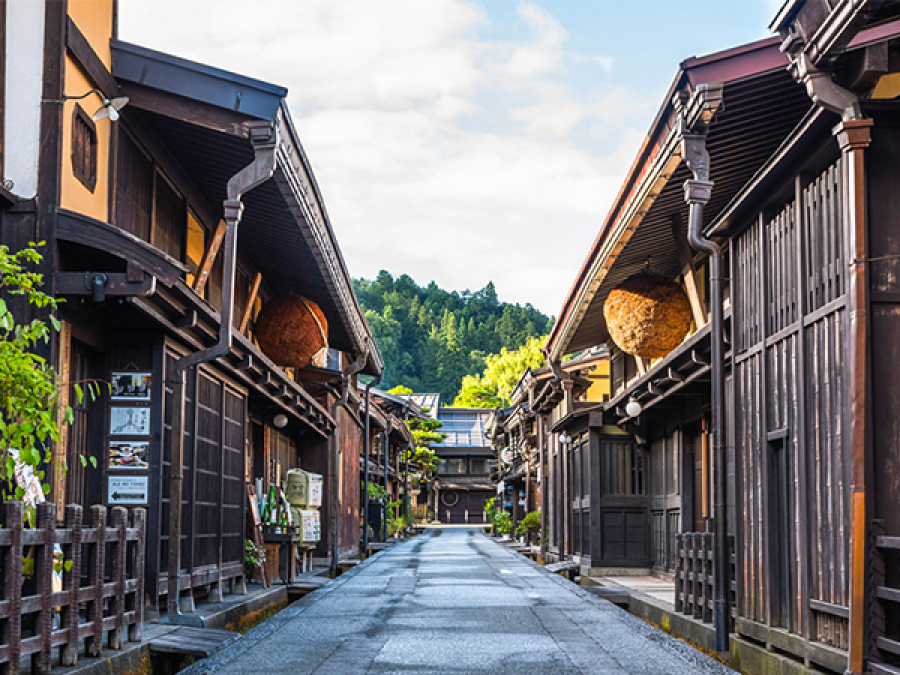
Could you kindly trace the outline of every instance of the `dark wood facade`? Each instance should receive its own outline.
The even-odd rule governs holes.
[[[182,473],[180,582],[183,606],[190,608],[196,595],[216,598],[243,583],[244,539],[248,539],[248,489],[257,477],[267,486],[280,483],[290,469],[300,467],[325,476],[322,555],[355,555],[359,539],[361,418],[355,389],[357,371],[378,376],[383,365],[356,300],[312,171],[288,116],[283,88],[116,41],[113,2],[46,2],[44,125],[49,131],[41,138],[36,196],[18,197],[4,189],[0,196],[0,237],[13,251],[43,239],[45,282],[56,297],[66,299],[57,312],[63,326],[46,350],[65,384],[61,403],[73,406],[74,421],[53,454],[70,469],[53,475],[51,498],[59,504],[146,506],[147,512],[147,602],[153,604],[168,591],[170,492],[172,474]],[[223,279],[223,205],[229,180],[260,155],[259,141],[264,135],[277,145],[268,181],[241,196],[243,209],[238,230],[231,347],[223,355],[186,371],[183,466],[176,472],[171,464],[173,393],[177,360],[216,345],[229,282]],[[255,341],[254,320],[265,302],[292,292],[318,304],[329,321],[330,367],[284,368],[266,356]],[[109,98],[127,91],[131,99],[116,123],[105,119],[88,126],[69,99],[93,87]],[[74,383],[109,383],[96,400],[79,399]],[[230,98],[235,87],[242,91],[238,109]],[[334,503],[337,507],[337,528],[328,526]],[[80,104],[100,105],[94,93]],[[94,458],[98,468],[82,464],[81,458]]]
[[[677,158],[666,165],[667,144],[655,126],[629,185],[615,206],[549,339],[552,358],[610,339],[599,309],[608,292],[650,257],[691,295],[695,323],[690,337],[665,358],[650,363],[612,349],[612,400],[592,414],[628,433],[645,457],[648,560],[656,572],[671,572],[693,554],[675,542],[701,542],[720,555],[709,538],[714,518],[726,519],[731,580],[732,650],[739,656],[761,645],[826,672],[889,673],[900,667],[900,628],[898,608],[896,487],[897,460],[896,324],[900,115],[895,63],[886,59],[900,36],[899,3],[861,3],[854,15],[842,1],[827,9],[797,0],[786,3],[776,24],[798,81],[773,66],[778,40],[685,62],[686,96],[697,96],[705,67],[714,65],[729,76],[718,83],[726,104],[704,133],[714,187],[703,221],[704,231],[722,245],[727,267],[724,335],[718,338],[706,321],[705,256],[677,259],[679,225],[687,221],[681,186],[690,175]],[[711,451],[710,344],[713,339],[725,340],[725,463],[718,467]],[[554,503],[584,501],[584,481],[572,478]],[[757,109],[751,94],[777,90],[782,93]],[[602,452],[586,468],[604,483]],[[600,525],[601,538],[622,528],[619,520]],[[714,475],[724,475],[725,499],[715,493]],[[879,54],[886,58],[869,72],[859,66]],[[706,607],[690,606],[698,620],[712,621]],[[550,517],[551,533],[566,526],[558,514]],[[827,81],[807,79],[817,67],[827,72]],[[585,461],[576,455],[571,473],[585,472]],[[637,416],[624,412],[629,401],[641,404]],[[563,453],[551,450],[550,461],[564,466]],[[797,98],[809,90],[817,103]],[[665,104],[657,122],[669,114]]]

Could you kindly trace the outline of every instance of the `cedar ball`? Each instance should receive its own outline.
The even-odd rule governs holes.
[[[603,307],[604,315],[611,338],[624,352],[643,358],[657,358],[665,356],[682,342],[690,330],[692,315],[688,298],[679,284],[660,275],[643,272],[628,278],[610,293]]]
[[[317,304],[298,295],[286,295],[274,299],[264,304],[255,322],[255,334],[261,350],[279,366],[302,368],[308,366],[317,352],[327,345],[328,323],[324,314]]]

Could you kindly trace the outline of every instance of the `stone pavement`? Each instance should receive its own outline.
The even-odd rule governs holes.
[[[233,646],[182,671],[186,675],[213,673],[243,675],[279,673],[333,675],[404,673],[505,673],[517,675],[596,674],[601,675],[730,674],[734,671],[678,640],[580,588],[488,538],[477,529],[433,529],[367,560],[329,585],[298,602],[252,630]]]

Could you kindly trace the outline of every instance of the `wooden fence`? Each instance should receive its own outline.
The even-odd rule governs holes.
[[[0,644],[0,671],[3,675],[20,673],[22,658],[30,656],[32,673],[49,673],[52,664],[76,665],[80,645],[87,656],[100,656],[105,644],[114,649],[121,649],[125,640],[141,641],[144,586],[145,510],[133,508],[132,523],[128,524],[128,511],[123,507],[113,507],[111,525],[107,525],[107,509],[103,506],[92,506],[89,527],[84,527],[82,506],[67,505],[63,528],[57,528],[55,504],[47,503],[37,506],[37,528],[23,527],[23,503],[7,502],[2,505],[3,526],[0,530]],[[53,589],[55,544],[62,549],[62,564],[57,557],[56,565],[62,568],[61,590]],[[32,574],[23,574],[23,560],[33,560]],[[58,648],[58,662],[52,657]]]
[[[675,610],[706,623],[713,623],[715,591],[714,557],[715,553],[715,538],[713,533],[676,533]],[[730,575],[731,579],[729,593],[732,621],[736,614],[736,596],[734,540],[730,535],[728,539]]]

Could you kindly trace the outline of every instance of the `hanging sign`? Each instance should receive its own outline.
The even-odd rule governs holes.
[[[149,482],[149,476],[134,476],[108,475],[108,505],[144,505],[148,504]]]

